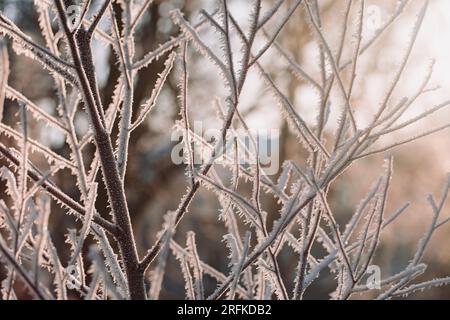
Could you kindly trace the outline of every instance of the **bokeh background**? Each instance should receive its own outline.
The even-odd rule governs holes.
[[[156,107],[144,125],[132,133],[126,184],[126,191],[139,248],[143,252],[154,243],[156,232],[160,230],[164,214],[169,210],[175,210],[187,187],[184,167],[173,165],[170,156],[173,145],[170,129],[178,118],[177,85],[177,71],[175,70],[163,90]],[[382,242],[375,261],[381,268],[383,278],[399,271],[407,264],[431,218],[431,211],[425,197],[429,193],[439,195],[450,168],[449,130],[396,149],[393,153],[395,173],[388,202],[388,214],[409,201],[411,206],[406,214],[383,233]],[[432,90],[418,99],[405,117],[409,117],[450,98],[450,0],[431,0],[428,12],[406,71],[394,96],[396,102],[418,89],[426,74],[431,60],[435,59],[434,73],[428,87]],[[415,17],[424,0],[410,1],[402,15],[360,60],[353,101],[359,123],[364,123],[372,115],[387,89],[401,60],[414,24]],[[193,230],[197,233],[200,255],[204,261],[223,271],[227,270],[227,252],[221,237],[224,233],[224,225],[217,220],[219,205],[212,193],[202,190],[195,198],[189,214],[181,223],[176,239],[183,244],[185,231]],[[249,76],[240,107],[251,128],[279,129],[281,133],[280,148],[280,160],[292,159],[301,162],[305,160],[303,151],[281,117],[278,108],[256,73],[251,72]],[[178,7],[190,21],[198,21],[200,7],[210,11],[216,6],[212,0],[155,0],[137,31],[136,52],[139,57],[176,35],[179,29],[171,23],[169,12]],[[329,199],[339,222],[343,225],[382,171],[383,154],[365,159],[352,166],[348,172],[337,180],[330,191]],[[223,85],[214,68],[192,50],[190,54],[190,98],[192,118],[204,121],[205,126],[218,126],[212,102],[215,96],[224,96]],[[9,84],[50,113],[56,113],[56,99],[52,79],[38,64],[23,56],[17,56],[11,52],[11,72]],[[310,85],[293,77],[274,51],[270,51],[263,57],[263,64],[310,125],[314,123],[318,98]],[[318,53],[315,39],[302,9],[297,11],[278,38],[279,42],[299,64],[312,74],[317,76]],[[450,225],[435,233],[425,258],[429,270],[417,280],[425,280],[450,275]],[[94,46],[97,72],[103,100],[106,106],[111,99],[114,85],[119,73],[111,48],[96,42]],[[0,9],[39,43],[43,43],[31,0],[0,0]],[[345,1],[320,0],[325,33],[332,45],[336,45],[342,23]],[[66,157],[69,152],[62,133],[39,122],[33,122],[31,131],[32,137]],[[164,59],[160,59],[139,72],[136,87],[135,105],[139,105],[150,93],[158,73],[163,70]],[[178,263],[171,256],[161,298],[184,298],[184,289]],[[56,212],[62,210],[55,204],[51,218],[52,233],[61,256],[67,258],[64,233],[75,224],[72,219]],[[450,111],[445,109],[436,116],[431,117],[407,130],[396,133],[380,143],[389,143],[436,126],[450,122]],[[330,275],[324,275],[323,279],[314,284],[307,293],[306,298],[324,298],[335,288]],[[385,0],[366,1],[368,7],[378,9],[378,16],[372,18],[387,21],[395,7],[395,1]],[[70,172],[63,172],[54,178],[67,193],[77,199],[78,193]],[[230,7],[239,21],[246,21],[249,7],[247,0],[230,0]],[[450,288],[440,287],[408,297],[413,298],[450,298]],[[280,257],[286,279],[292,279],[297,258],[287,253]],[[6,101],[4,116],[5,122],[13,124],[17,121],[17,104]],[[107,194],[102,187],[96,205],[100,213],[107,213]],[[87,117],[82,111],[77,116],[77,128],[81,134],[87,130]],[[277,204],[268,198],[265,202],[267,212],[276,212]],[[340,104],[339,91],[332,92],[332,109]],[[369,37],[375,30],[368,23],[364,28],[364,37]],[[332,132],[337,115],[332,112],[328,133]],[[204,32],[205,41],[215,41],[213,32]],[[45,168],[45,160],[36,157],[36,165]],[[7,145],[15,145],[7,138],[0,135],[0,140]],[[347,42],[350,49],[354,40],[350,30]],[[446,206],[445,217],[450,215],[450,206]],[[264,7],[273,1],[263,0]],[[4,192],[4,185],[0,184],[0,194]],[[350,23],[354,24],[355,15],[350,17]],[[350,51],[344,51],[344,56],[348,58]],[[211,290],[215,283],[207,283]]]

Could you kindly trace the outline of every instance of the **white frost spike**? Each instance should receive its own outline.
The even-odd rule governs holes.
[[[240,258],[240,254],[238,246],[237,241],[234,235],[230,234],[227,234],[223,236],[223,240],[224,240],[229,250],[229,254],[228,257],[230,261],[229,263],[229,267],[232,268],[238,263]]]
[[[233,276],[233,280],[228,297],[229,299],[233,300],[235,295],[237,284],[238,286],[240,275],[241,277],[243,267],[250,247],[251,232],[248,231],[246,234],[243,247],[242,253],[239,262],[235,263],[232,270]]]
[[[92,222],[93,216],[95,212],[95,202],[97,197],[98,183],[93,183],[89,189],[88,194],[87,204],[85,208],[86,208],[86,213],[83,218],[84,219],[83,226],[81,230],[70,262],[69,265],[72,265],[75,261],[80,253],[83,247],[84,242],[89,233],[91,229]]]
[[[9,59],[6,45],[4,41],[0,39],[0,124],[2,121],[4,105],[4,101],[6,96],[6,90],[9,72]]]
[[[121,267],[117,256],[114,252],[104,231],[96,225],[91,225],[95,232],[95,237],[98,242],[100,248],[105,258],[105,263],[114,281],[118,286],[121,292],[127,295],[129,294],[126,278]]]
[[[88,256],[92,261],[93,266],[94,270],[98,270],[102,277],[103,294],[114,299],[126,299],[128,295],[123,292],[121,287],[116,285],[112,279],[112,275],[110,271],[105,266],[105,262],[100,256],[100,254],[94,246],[91,246],[89,251]]]
[[[70,83],[78,85],[77,79],[72,75],[73,71],[73,67],[69,64],[55,56],[51,52],[32,41],[30,37],[25,34],[10,20],[2,14],[0,14],[0,33],[10,38],[14,41],[13,46],[14,50],[19,54],[23,54],[41,63],[44,68],[57,73]]]
[[[170,210],[164,217],[164,221],[163,228],[156,236],[157,239],[164,237],[163,244],[160,252],[158,256],[157,266],[151,271],[150,278],[151,287],[149,291],[149,299],[154,300],[158,300],[162,286],[165,271],[168,257],[170,252],[170,245],[174,232],[174,228],[176,213]]]
[[[40,153],[48,159],[50,163],[54,163],[60,166],[65,167],[72,169],[75,167],[73,163],[56,153],[49,148],[30,138],[27,138],[27,142],[31,151],[33,152],[35,151]],[[23,135],[17,131],[8,126],[4,124],[0,123],[0,133],[2,133],[9,137],[13,138],[18,142],[23,140]]]
[[[134,130],[144,121],[146,117],[151,111],[155,105],[156,101],[169,74],[172,69],[173,65],[176,55],[173,51],[169,56],[165,63],[165,67],[164,71],[160,74],[150,97],[141,107],[141,110],[135,122],[131,125],[130,131]]]
[[[12,198],[15,204],[16,203],[20,203],[20,194],[17,185],[16,179],[14,175],[9,169],[5,167],[1,167],[0,170],[0,179],[6,181],[7,185],[7,192]]]
[[[182,250],[177,250],[175,251],[174,251],[176,259],[179,261],[183,276],[185,284],[186,295],[189,300],[195,300],[195,291],[191,273],[189,267],[189,265],[187,261],[188,257],[187,256],[187,252],[181,251]]]
[[[171,11],[171,16],[174,23],[178,25],[185,36],[192,42],[199,53],[200,53],[217,67],[222,78],[227,84],[229,88],[233,82],[229,71],[225,65],[212,51],[200,38],[200,37],[196,31],[183,17],[182,13],[178,10]]]
[[[195,232],[188,232],[187,237],[187,248],[193,258],[189,260],[192,267],[194,271],[195,285],[196,297],[199,301],[204,299],[203,271],[203,270],[199,256],[197,250],[197,246],[195,238]]]
[[[281,174],[278,180],[277,187],[281,192],[285,192],[286,189],[290,178],[291,176],[291,168],[292,170],[291,163],[289,162],[285,162],[282,167],[283,167]]]
[[[64,283],[65,275],[64,271],[57,252],[55,247],[51,239],[51,234],[47,231],[46,240],[47,240],[46,249],[50,262],[52,266],[51,269],[54,276],[54,283],[56,287],[57,300],[67,300],[67,295],[66,284]]]
[[[67,131],[67,128],[58,120],[51,115],[44,111],[38,106],[31,101],[22,94],[13,88],[7,85],[6,90],[6,97],[11,100],[23,103],[26,105],[28,111],[29,111],[39,120],[44,120],[47,125],[53,125],[54,127],[63,131]]]

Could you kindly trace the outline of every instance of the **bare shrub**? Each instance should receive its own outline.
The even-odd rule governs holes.
[[[0,201],[0,259],[6,271],[0,287],[4,299],[20,298],[15,289],[22,283],[36,299],[67,299],[69,293],[84,299],[159,299],[169,255],[176,257],[183,274],[187,299],[302,299],[310,286],[325,272],[332,272],[335,291],[330,294],[333,299],[349,299],[355,294],[373,290],[379,299],[406,296],[416,291],[449,283],[450,278],[414,281],[428,270],[423,258],[432,235],[449,220],[441,216],[450,188],[449,178],[439,199],[430,195],[428,199],[433,218],[418,244],[416,253],[402,271],[383,278],[366,281],[374,269],[373,261],[385,230],[408,209],[409,203],[392,213],[386,211],[394,158],[386,156],[384,171],[343,228],[338,224],[328,199],[329,191],[336,179],[354,163],[448,128],[448,124],[390,144],[378,144],[380,139],[410,126],[447,107],[450,100],[429,108],[408,119],[403,116],[426,91],[433,67],[418,90],[400,101],[395,101],[394,94],[406,69],[429,4],[423,0],[402,59],[382,100],[366,126],[359,123],[357,114],[365,106],[356,106],[352,95],[359,78],[358,61],[398,19],[410,1],[399,0],[389,19],[368,39],[363,36],[366,7],[364,0],[346,2],[336,46],[332,45],[323,26],[319,0],[267,1],[253,0],[245,22],[237,20],[229,9],[227,0],[217,0],[217,9],[211,12],[201,10],[198,24],[189,23],[178,9],[171,12],[172,21],[179,27],[179,35],[138,59],[134,52],[136,29],[153,0],[104,0],[96,7],[91,1],[35,0],[34,7],[39,16],[39,28],[46,45],[39,45],[4,15],[0,15],[0,31],[16,53],[41,64],[53,78],[58,104],[58,115],[48,113],[8,84],[8,53],[6,41],[1,43],[0,116],[4,99],[18,103],[20,116],[18,127],[4,122],[0,124],[1,133],[17,143],[0,144],[0,158],[9,164],[0,169],[0,177],[6,184],[6,192]],[[159,94],[172,72],[176,72],[179,89],[179,118],[174,128],[182,133],[188,187],[175,212],[169,211],[154,244],[145,255],[139,255],[124,187],[127,166],[130,137],[135,129],[142,125],[156,105]],[[249,128],[245,115],[238,108],[251,72],[256,72],[306,155],[304,164],[287,158],[276,175],[268,174],[260,158],[260,140]],[[228,250],[229,269],[224,273],[202,260],[195,232],[186,233],[186,246],[175,241],[177,227],[183,219],[189,219],[189,206],[201,188],[211,190],[220,206],[216,223],[223,223],[227,232],[222,236]],[[191,56],[213,65],[227,95],[213,100],[217,115],[215,121],[221,128],[213,140],[202,137],[191,127],[195,120],[192,109],[210,108],[197,103],[189,94]],[[264,57],[268,51],[275,52],[293,76],[309,84],[320,97],[315,124],[306,121],[266,69]],[[284,27],[298,10],[303,11],[319,49],[317,72],[310,73],[295,61],[277,40]],[[121,72],[111,104],[105,107],[99,92],[97,77],[101,71],[95,68],[92,47],[93,38],[113,49]],[[61,257],[48,228],[52,202],[64,208],[67,214],[81,222],[76,229],[67,230],[66,240],[71,248],[69,257]],[[71,155],[59,154],[35,140],[29,128],[31,118],[63,132]],[[164,68],[144,105],[137,105],[134,99],[137,73],[159,59],[165,59]],[[70,170],[79,190],[79,197],[70,196],[52,178],[62,170]],[[278,257],[284,249],[297,258],[294,274],[284,273]],[[76,130],[75,114],[82,109],[89,115],[89,131],[80,137]],[[333,90],[340,95],[343,107],[332,105],[334,113],[339,113],[337,126],[330,125],[330,97]],[[107,204],[98,203],[98,175],[103,180],[109,199]],[[49,169],[43,170],[32,162],[32,153],[45,157]],[[249,136],[249,144],[228,137],[241,129]],[[281,210],[271,213],[262,198],[278,202]],[[109,206],[111,216],[101,216],[95,205]],[[204,282],[206,277],[213,279],[217,288],[209,293]],[[248,154],[252,163],[242,163],[238,157]],[[85,150],[94,144],[96,152],[86,157]],[[213,32],[217,37],[205,39],[202,32]],[[325,254],[319,256],[312,251],[319,245]],[[112,4],[120,4],[120,16]],[[251,192],[246,192],[242,184],[250,185]],[[349,32],[354,32],[354,41],[349,40]],[[196,153],[199,146],[208,152]]]

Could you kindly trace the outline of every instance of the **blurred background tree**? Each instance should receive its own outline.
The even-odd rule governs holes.
[[[169,210],[175,210],[186,188],[185,167],[174,165],[170,158],[174,142],[170,140],[171,130],[179,111],[176,72],[164,88],[157,105],[147,123],[133,132],[129,153],[129,163],[126,181],[126,192],[140,250],[151,246],[163,220],[163,214]],[[437,193],[450,167],[450,149],[445,145],[448,131],[401,148],[395,152],[396,173],[387,211],[392,211],[406,201],[413,202],[411,212],[384,235],[383,246],[376,259],[384,274],[394,274],[407,262],[417,243],[416,235],[423,231],[424,222],[430,219],[426,205],[425,196],[427,192]],[[363,74],[359,75],[354,104],[370,112],[375,106],[378,92],[382,92],[389,80],[388,73],[396,63],[394,59],[403,46],[402,39],[406,34],[419,4],[411,3],[402,17],[362,59]],[[155,0],[136,31],[136,53],[139,58],[179,33],[171,21],[168,13],[177,7],[191,20],[198,20],[200,8],[215,8],[212,0]],[[217,222],[218,205],[208,191],[201,190],[192,204],[190,218],[182,221],[178,234],[183,235],[186,230],[195,230],[199,243],[210,243],[200,248],[200,255],[209,263],[221,271],[227,270],[227,262],[224,256],[225,246],[215,235],[223,233],[223,226]],[[24,57],[10,54],[11,68],[10,85],[49,112],[56,113],[56,102],[52,79],[39,65]],[[330,197],[339,220],[346,221],[378,173],[372,169],[380,167],[382,156],[375,156],[355,166],[338,181]],[[304,163],[304,156],[294,137],[281,117],[261,117],[262,112],[274,113],[269,97],[255,81],[254,88],[249,88],[242,110],[256,127],[269,127],[281,130],[280,145],[280,162],[288,158]],[[320,55],[305,12],[298,9],[277,40],[292,58],[307,69],[316,65]],[[309,110],[317,107],[318,100],[310,85],[290,74],[276,52],[270,51],[264,59],[271,62],[268,69],[275,80],[283,85],[287,96],[308,119]],[[199,60],[198,67],[191,71],[190,76],[194,83],[190,89],[198,104],[193,106],[194,117],[205,119],[215,113],[208,92],[213,92],[219,84],[212,82],[208,73],[212,71]],[[37,17],[31,0],[0,0],[0,9],[28,34],[41,43]],[[102,69],[100,82],[101,94],[106,106],[110,103],[119,73],[111,48],[96,43],[96,67]],[[450,263],[450,251],[446,250],[450,229],[447,225],[432,241],[427,258],[429,262],[428,278],[447,275]],[[139,71],[135,89],[135,105],[139,106],[149,95],[158,75],[163,69],[165,56]],[[343,24],[346,1],[319,1],[323,25],[330,39],[339,38],[333,26]],[[441,12],[446,0],[434,0],[426,21],[425,31],[421,33],[419,48],[429,46],[434,28],[447,28],[448,13]],[[169,260],[161,298],[180,298],[185,296],[178,265],[172,256]],[[30,128],[40,141],[59,153],[68,155],[69,151],[60,133],[35,121]],[[52,214],[51,226],[58,249],[63,254],[67,249],[63,233],[75,223],[62,214]],[[76,199],[79,195],[68,170],[57,174],[58,184],[64,186],[64,190]],[[316,298],[331,290],[326,277],[313,285],[306,298]],[[450,298],[450,289],[442,286],[413,296],[425,298]],[[7,99],[4,114],[4,122],[13,123],[17,121],[18,106]],[[376,5],[382,9],[382,19],[386,19],[396,4],[391,0],[372,0],[367,5]],[[284,275],[293,272],[297,260],[286,252],[280,259]],[[104,215],[108,214],[106,190],[102,187],[97,202],[97,210]],[[429,52],[424,49],[415,54],[413,64],[426,69],[428,62],[424,57]],[[440,51],[450,53],[449,46],[443,44],[436,52],[438,60],[436,70],[445,65]],[[229,1],[237,17],[246,3],[241,0]],[[86,130],[86,115],[79,113],[79,130]],[[332,93],[331,104],[339,105],[338,94]],[[14,142],[1,135],[0,140],[7,145]],[[406,79],[403,84],[405,92],[412,87]],[[34,162],[45,167],[43,159],[35,158]],[[348,30],[347,41],[352,41],[353,30]],[[270,211],[277,212],[278,204],[274,202]],[[116,15],[121,15],[120,6],[115,4]],[[439,94],[450,85],[448,78]],[[197,57],[193,55],[188,57],[195,65]],[[434,100],[426,98],[417,103],[427,103]],[[52,212],[63,210],[54,204]],[[215,283],[206,282],[210,290]],[[0,182],[0,194],[5,186]],[[265,5],[276,1],[264,0]],[[440,119],[429,119],[434,122]]]

